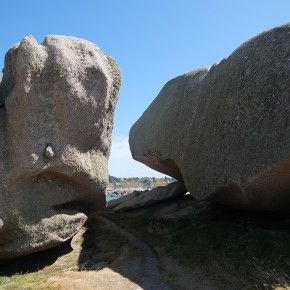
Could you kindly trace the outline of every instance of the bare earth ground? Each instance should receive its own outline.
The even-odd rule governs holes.
[[[72,251],[59,257],[55,262],[41,269],[27,273],[18,274],[0,279],[0,289],[105,289],[146,289],[150,290],[175,289],[204,289],[208,290],[217,289],[242,289],[234,280],[233,283],[223,283],[221,277],[211,278],[197,269],[186,268],[170,257],[162,257],[160,263],[158,258],[151,248],[135,236],[120,227],[113,222],[101,216],[94,216],[87,228],[82,230],[78,235],[74,237],[71,243]],[[101,244],[104,239],[109,243]],[[24,258],[21,263],[26,263]]]

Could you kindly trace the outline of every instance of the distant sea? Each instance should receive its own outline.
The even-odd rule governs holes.
[[[110,195],[106,196],[106,198],[107,202],[112,200],[117,199],[120,197],[118,196],[111,196]]]

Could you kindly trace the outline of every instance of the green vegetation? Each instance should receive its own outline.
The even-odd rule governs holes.
[[[14,260],[7,261],[0,265],[0,289],[40,289],[38,284],[53,276],[57,273],[63,269],[57,263],[57,259],[63,255],[68,254],[71,249],[68,243],[66,243],[59,247],[45,251],[39,254],[33,254],[26,257],[21,257]]]
[[[8,277],[0,277],[0,285],[1,289],[16,289],[14,290],[23,289],[37,289],[34,285],[42,281],[43,281],[52,276],[53,272],[48,272],[44,273],[38,272],[33,274],[28,273],[24,274],[23,273],[12,275],[14,276]]]
[[[159,186],[163,186],[174,181],[175,181],[175,179],[170,177],[164,176],[164,178],[146,177],[138,178],[140,177],[122,178],[118,178],[113,176],[109,176],[109,180],[110,186],[117,188],[151,188]]]
[[[252,289],[272,289],[274,287],[289,285],[290,269],[290,234],[285,230],[264,229],[256,225],[226,220],[208,221],[201,221],[190,219],[180,219],[172,222],[156,220],[144,215],[135,215],[133,219],[129,214],[111,213],[104,214],[107,217],[138,236],[152,246],[160,257],[165,256],[170,256],[181,262],[184,266],[202,268],[206,273],[217,274],[229,273],[241,279],[241,282],[246,283]]]

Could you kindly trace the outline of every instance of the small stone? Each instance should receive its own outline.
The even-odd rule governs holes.
[[[47,146],[45,150],[45,157],[48,159],[52,159],[53,158],[55,154],[51,146]]]
[[[98,271],[103,269],[103,268],[107,267],[109,263],[108,262],[102,261],[103,262],[99,262],[95,264],[90,267],[89,266],[89,270],[94,270]]]

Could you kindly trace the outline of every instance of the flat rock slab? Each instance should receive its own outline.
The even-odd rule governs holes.
[[[114,200],[108,202],[107,206],[108,208],[118,212],[126,211],[142,207],[147,206],[151,204],[166,200],[175,198],[184,195],[187,191],[187,190],[182,182],[177,181],[169,184],[166,186],[162,186],[154,188],[151,190],[135,191],[127,195]]]

